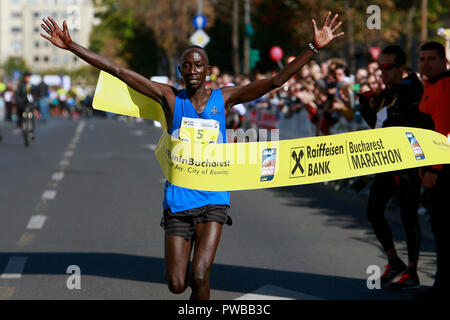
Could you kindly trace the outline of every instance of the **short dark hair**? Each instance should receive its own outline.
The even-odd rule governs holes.
[[[422,45],[420,49],[421,51],[430,50],[436,50],[441,59],[446,57],[445,50],[444,46],[441,43],[434,41],[430,42],[429,42]]]
[[[398,66],[406,65],[406,55],[404,51],[400,46],[396,45],[390,45],[383,49],[382,54],[386,55],[391,54],[395,55],[395,64]]]
[[[343,70],[345,74],[346,77],[347,75],[347,78],[350,74],[349,70],[347,66],[342,64],[338,64],[335,68],[334,71],[338,70],[339,69],[343,69]]]
[[[183,52],[181,57],[183,57],[187,51],[194,49],[197,50],[201,51],[205,56],[209,65],[209,57],[207,52],[203,47],[196,45],[192,45],[188,47],[183,51]]]

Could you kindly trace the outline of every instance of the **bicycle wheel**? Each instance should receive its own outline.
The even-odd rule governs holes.
[[[30,140],[31,124],[31,120],[29,117],[29,113],[26,109],[23,113],[22,130],[22,131],[24,137],[24,141],[25,147],[28,147],[29,145]]]

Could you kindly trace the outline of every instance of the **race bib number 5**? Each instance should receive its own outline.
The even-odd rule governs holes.
[[[188,142],[193,142],[197,144],[205,144],[216,143],[219,135],[220,124],[217,120],[211,119],[191,118],[183,117],[182,119],[179,136],[179,139]]]

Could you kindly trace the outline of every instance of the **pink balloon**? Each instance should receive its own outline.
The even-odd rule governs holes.
[[[270,58],[276,62],[278,62],[282,60],[283,56],[283,50],[278,46],[273,46],[270,50]]]

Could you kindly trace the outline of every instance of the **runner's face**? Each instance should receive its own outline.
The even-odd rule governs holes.
[[[446,67],[446,59],[440,57],[437,50],[425,50],[420,52],[419,63],[419,71],[423,74],[429,79],[433,78],[437,76],[441,73],[445,71]]]
[[[193,49],[188,51],[184,54],[182,58],[181,73],[186,84],[186,87],[190,89],[195,89],[199,88],[204,85],[207,73],[209,68],[207,59],[202,52],[198,50]]]

